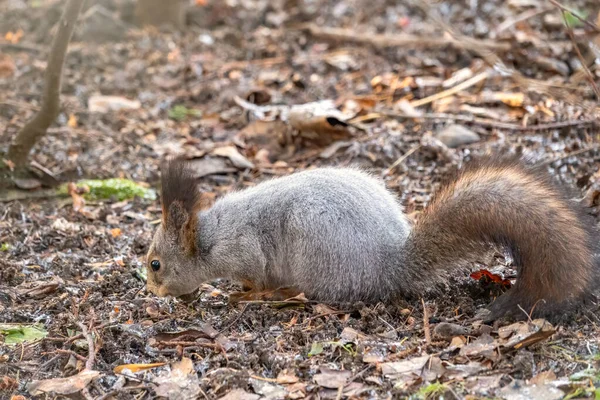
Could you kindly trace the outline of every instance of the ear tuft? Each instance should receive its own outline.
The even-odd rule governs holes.
[[[163,225],[166,231],[176,235],[178,241],[189,253],[195,253],[196,249],[196,235],[197,213],[200,209],[201,199],[197,186],[193,171],[187,166],[183,160],[166,160],[161,167],[161,195],[163,215]]]
[[[184,208],[181,202],[175,201],[168,207],[168,213],[166,218],[166,222],[167,230],[173,232],[177,232],[181,230],[187,223],[189,218],[189,214]]]

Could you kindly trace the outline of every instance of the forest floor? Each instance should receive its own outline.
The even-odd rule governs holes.
[[[425,14],[416,1],[361,0],[198,2],[185,33],[127,29],[127,16],[116,9],[123,1],[102,1],[115,27],[93,31],[98,11],[86,13],[71,45],[64,73],[63,112],[31,156],[37,167],[62,182],[121,177],[158,188],[160,161],[169,155],[192,159],[206,202],[270,178],[321,165],[359,165],[381,177],[415,219],[446,174],[473,156],[491,152],[520,152],[548,165],[549,170],[577,192],[598,220],[600,197],[600,149],[594,89],[573,44],[577,44],[596,84],[600,84],[600,26],[600,6],[596,0],[569,2],[587,21],[566,15],[574,26],[572,39],[556,4],[541,0],[441,1]],[[82,205],[81,196],[36,198],[34,191],[22,193],[22,199],[0,203],[0,399],[49,398],[45,392],[98,399],[205,398],[249,399],[350,398],[491,398],[524,399],[600,398],[600,309],[596,303],[555,326],[544,320],[486,325],[472,319],[501,289],[466,276],[449,283],[444,295],[396,304],[317,304],[301,298],[280,302],[263,299],[232,303],[229,296],[241,288],[227,281],[207,282],[192,302],[158,298],[144,290],[145,254],[161,216],[160,199],[88,200]],[[47,49],[60,11],[55,2],[0,1],[0,154],[40,104]],[[499,253],[472,267],[513,279],[514,267]],[[487,66],[495,56],[506,68]],[[440,20],[457,32],[446,34]],[[420,38],[407,41],[406,33]]]

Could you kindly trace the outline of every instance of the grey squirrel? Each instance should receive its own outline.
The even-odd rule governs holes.
[[[450,275],[467,268],[487,253],[492,245],[508,249],[518,269],[517,284],[492,302],[488,309],[487,320],[494,320],[504,316],[525,317],[523,310],[536,316],[550,315],[570,309],[592,293],[598,274],[598,232],[594,221],[588,220],[583,206],[568,198],[542,167],[529,165],[514,157],[494,156],[466,164],[436,193],[413,227],[395,197],[380,180],[356,169],[322,168],[300,172],[263,182],[251,188],[229,194],[220,199],[208,210],[200,211],[200,195],[192,172],[183,160],[163,163],[161,195],[163,218],[147,254],[148,290],[159,296],[182,296],[193,292],[204,282],[218,277],[251,283],[256,290],[290,287],[304,293],[308,299],[326,302],[388,302],[398,298],[418,297],[434,289]]]

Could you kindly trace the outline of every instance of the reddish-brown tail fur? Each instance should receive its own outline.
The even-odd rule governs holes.
[[[433,284],[432,279],[447,276],[453,269],[482,258],[489,250],[490,243],[510,250],[518,271],[517,281],[514,287],[494,301],[490,306],[491,320],[504,316],[525,317],[519,306],[528,313],[548,316],[577,304],[592,291],[598,272],[597,260],[598,236],[596,224],[586,213],[582,205],[570,199],[551,180],[544,168],[527,166],[515,158],[497,157],[468,165],[440,190],[419,219],[408,240],[405,264],[413,271],[418,270],[424,278],[414,289],[416,294]]]

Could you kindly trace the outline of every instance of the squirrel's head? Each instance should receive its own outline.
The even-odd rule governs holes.
[[[197,251],[197,231],[199,204],[200,196],[192,172],[180,161],[168,161],[161,167],[161,196],[163,216],[161,224],[155,234],[146,258],[147,268],[147,289],[151,292],[162,297],[169,295],[177,297],[191,293],[197,289],[203,281]]]

